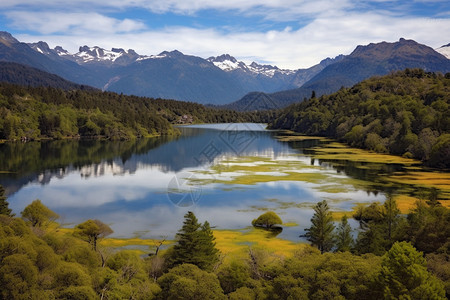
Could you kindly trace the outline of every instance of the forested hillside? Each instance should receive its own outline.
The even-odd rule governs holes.
[[[288,107],[268,126],[273,129],[290,129],[303,134],[333,137],[346,142],[350,145],[383,153],[389,153],[417,158],[426,162],[432,166],[450,168],[450,72],[445,75],[425,72],[419,69],[407,69],[382,77],[375,77],[357,84],[351,88],[343,88],[336,93],[318,98],[312,96],[309,100]]]
[[[279,256],[264,249],[249,246],[247,255],[243,257],[234,257],[218,251],[213,233],[208,222],[200,223],[192,212],[186,213],[184,224],[178,232],[174,245],[164,251],[158,251],[165,240],[148,242],[157,246],[143,258],[137,251],[112,249],[105,246],[101,241],[113,232],[109,226],[98,220],[87,220],[71,229],[61,228],[55,221],[59,216],[36,199],[24,209],[19,217],[12,216],[0,185],[0,299],[223,299],[445,299],[450,291],[448,265],[448,234],[449,210],[432,202],[426,203],[422,200],[407,218],[399,214],[394,200],[387,200],[384,205],[374,204],[363,208],[358,216],[364,230],[359,233],[356,245],[348,231],[345,235],[345,221],[340,224],[332,241],[324,252],[334,249],[335,253],[322,253],[317,249],[307,245],[299,245],[298,250],[290,257]],[[317,246],[321,242],[317,240],[313,245]],[[324,216],[331,213],[325,210]]]
[[[88,137],[103,137],[111,139],[128,139],[138,137],[161,135],[170,135],[176,133],[171,124],[238,122],[267,122],[271,116],[272,112],[265,112],[253,114],[207,108],[200,104],[122,95],[110,92],[104,92],[93,90],[64,90],[51,87],[26,87],[4,83],[0,83],[0,139],[13,140],[19,139],[28,140],[43,138]]]
[[[0,62],[0,82],[4,82],[26,86],[31,86],[35,87],[40,86],[50,86],[56,88],[60,88],[66,90],[72,90],[76,89],[85,90],[95,90],[95,88],[88,86],[77,84],[66,80],[56,75],[48,73],[38,69],[28,66],[12,62]]]

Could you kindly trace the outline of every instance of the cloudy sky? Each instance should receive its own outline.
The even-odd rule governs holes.
[[[108,49],[115,47],[135,50],[139,53],[149,55],[176,49],[186,54],[208,57],[228,53],[245,62],[255,61],[292,69],[310,67],[324,58],[350,53],[358,45],[384,41],[393,42],[403,37],[437,48],[450,42],[450,1],[446,0],[247,0],[80,0],[73,1],[60,0],[1,0],[0,5],[0,30],[8,31],[21,41],[26,42],[47,41],[52,48],[59,44],[74,54],[81,45],[98,46]]]

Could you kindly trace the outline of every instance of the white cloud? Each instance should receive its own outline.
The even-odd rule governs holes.
[[[92,32],[98,34],[98,33],[109,34],[132,32],[144,29],[146,24],[138,21],[127,19],[120,20],[102,15],[98,13],[73,13],[51,12],[13,11],[4,14],[12,21],[11,26],[18,29],[25,30],[31,30],[40,32],[44,34],[49,34],[63,32],[74,35],[88,34]]]
[[[176,49],[188,54],[206,57],[228,53],[248,62],[253,61],[274,64],[283,68],[299,68],[310,67],[325,58],[350,53],[357,45],[383,41],[395,41],[402,37],[415,40],[435,48],[449,42],[443,32],[450,32],[450,18],[422,18],[405,16],[408,11],[403,5],[411,5],[415,2],[382,0],[363,1],[337,0],[280,0],[276,1],[244,0],[215,1],[211,0],[113,0],[105,2],[94,2],[90,0],[81,0],[71,3],[61,0],[6,0],[0,2],[0,7],[6,8],[2,14],[8,17],[11,22],[11,28],[23,31],[39,32],[41,34],[16,34],[17,39],[28,42],[46,41],[52,46],[60,45],[75,53],[80,45],[96,45],[108,49],[114,47],[131,48],[142,54],[157,54],[163,51]],[[181,14],[194,14],[207,9],[225,11],[234,17],[259,16],[261,24],[270,19],[268,30],[263,32],[253,28],[238,24],[234,27],[206,27],[199,21],[200,27],[170,26],[170,22],[165,28],[152,29],[145,24],[145,20],[134,20],[119,16],[130,7],[141,8],[160,13],[169,12]],[[278,21],[297,21],[306,26],[273,30],[270,23]],[[392,7],[393,3],[402,8],[394,11],[383,11],[382,8]],[[114,17],[104,15],[115,11]]]
[[[49,28],[46,34],[37,36],[23,35],[18,35],[19,40],[30,42],[41,40],[47,41],[52,46],[60,45],[75,53],[79,45],[97,45],[108,49],[114,47],[131,48],[142,54],[157,54],[163,51],[177,49],[186,54],[195,55],[205,58],[214,55],[229,53],[241,59],[249,61],[267,62],[285,68],[293,68],[310,67],[326,57],[332,57],[342,54],[349,54],[357,45],[383,41],[395,42],[401,37],[412,39],[435,48],[449,42],[441,32],[450,32],[450,19],[414,18],[402,18],[388,17],[375,13],[369,13],[340,14],[332,18],[325,16],[318,17],[306,26],[297,30],[289,28],[282,30],[273,30],[266,32],[243,32],[223,31],[216,29],[201,29],[185,27],[170,27],[153,31],[149,30],[134,31],[130,28],[143,28],[139,23],[124,26],[125,21],[99,17],[97,21],[89,20],[88,15],[80,15],[80,22],[66,21],[60,28],[75,26],[74,30],[62,35],[52,35]],[[30,23],[37,27],[48,26],[38,22],[36,17],[30,16]],[[122,24],[122,32],[116,28],[107,28],[112,24]],[[75,17],[69,18],[73,14],[68,14],[67,18],[74,21]],[[26,22],[26,20],[18,20],[17,22]],[[53,17],[58,19],[58,14]]]

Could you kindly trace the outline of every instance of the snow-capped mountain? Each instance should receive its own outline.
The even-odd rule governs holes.
[[[295,74],[296,70],[279,69],[278,67],[270,65],[263,65],[253,62],[249,65],[241,61],[238,61],[233,57],[228,54],[224,54],[216,57],[211,57],[206,60],[213,63],[214,65],[227,72],[231,72],[236,70],[240,70],[247,73],[252,73],[255,75],[263,75],[271,78],[277,74],[288,75]]]
[[[76,61],[81,64],[92,63],[100,63],[105,62],[109,63],[128,64],[134,62],[138,59],[145,59],[147,56],[142,56],[136,53],[134,50],[130,49],[127,51],[123,49],[119,48],[113,48],[109,50],[104,49],[97,46],[91,47],[85,46],[79,47],[79,52],[73,55]]]
[[[166,57],[163,55],[154,55],[152,56],[140,55],[133,50],[134,49],[125,50],[121,48],[112,48],[110,51],[97,46],[91,47],[85,45],[80,47],[78,52],[73,54],[66,50],[60,46],[57,46],[53,49],[50,48],[47,43],[40,41],[40,42],[28,44],[31,48],[38,52],[47,56],[59,56],[59,57],[73,61],[80,65],[89,64],[98,64],[107,66],[114,65],[119,65],[121,66],[128,65],[137,61],[154,58],[159,58]]]
[[[443,55],[447,58],[450,59],[450,43],[446,45],[444,45],[441,47],[434,50],[436,51]]]

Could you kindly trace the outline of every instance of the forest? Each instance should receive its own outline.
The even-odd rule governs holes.
[[[311,98],[300,103],[292,105],[283,110],[280,115],[271,122],[269,127],[273,129],[287,129],[307,135],[314,135],[331,137],[347,143],[352,146],[382,153],[388,153],[421,160],[430,166],[442,168],[450,168],[450,72],[445,75],[425,72],[419,69],[407,69],[381,77],[375,77],[364,81],[350,88],[343,88],[334,94],[315,97],[314,92]]]
[[[59,216],[37,200],[26,206],[19,217],[12,214],[2,187],[0,187],[0,299],[363,299],[446,299],[450,294],[450,265],[449,261],[450,211],[438,203],[432,193],[417,201],[416,206],[408,215],[401,215],[393,198],[387,197],[385,204],[375,203],[360,207],[353,216],[361,225],[355,241],[352,236],[345,216],[335,227],[326,201],[318,202],[306,235],[312,246],[300,243],[298,249],[291,257],[278,256],[263,249],[249,246],[247,257],[230,257],[223,254],[215,247],[215,237],[208,221],[200,222],[192,212],[188,212],[173,244],[167,249],[159,251],[163,241],[149,254],[142,256],[131,250],[117,250],[103,246],[101,242],[112,233],[112,229],[99,220],[87,220],[71,229],[63,228],[56,222]]]
[[[26,87],[5,83],[0,83],[0,140],[35,140],[45,138],[57,139],[66,138],[87,138],[100,137],[115,140],[123,140],[144,137],[164,135],[174,135],[179,133],[171,124],[244,122],[268,122],[273,116],[274,112],[267,112],[243,113],[230,110],[222,110],[206,107],[200,104],[169,100],[146,98],[93,90],[66,90],[50,87]]]

